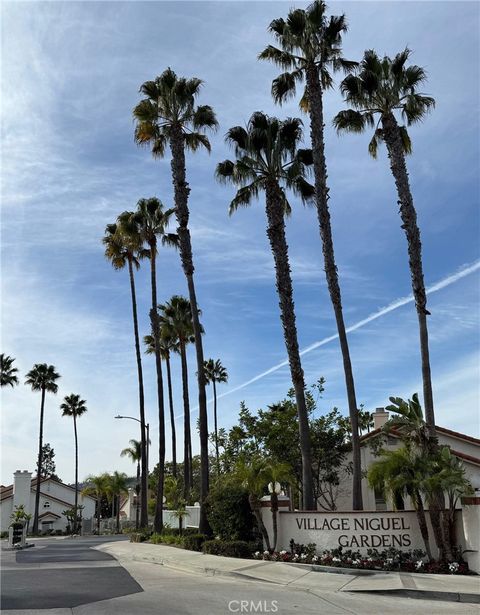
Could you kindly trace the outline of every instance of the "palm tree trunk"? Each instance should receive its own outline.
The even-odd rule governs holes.
[[[130,257],[128,263],[131,292],[134,333],[138,380],[139,400],[139,409],[141,428],[141,465],[142,469],[141,478],[141,503],[140,526],[143,528],[148,526],[148,487],[147,489],[148,478],[146,430],[145,413],[143,374],[140,345],[135,284],[132,260]]]
[[[276,548],[277,543],[278,531],[277,515],[278,511],[278,496],[274,491],[271,495],[271,507],[272,519],[273,535],[273,539],[272,552],[274,552]]]
[[[75,514],[73,526],[72,533],[76,533],[77,529],[77,521],[78,499],[78,441],[77,434],[76,415],[74,411],[73,416],[74,427],[75,447],[75,489],[74,510]]]
[[[176,445],[176,432],[174,411],[173,398],[173,391],[172,387],[171,374],[170,357],[171,356],[167,355],[165,360],[167,369],[167,379],[168,389],[169,403],[170,419],[171,427],[172,449],[172,457],[173,475],[175,479],[177,476]]]
[[[41,408],[40,417],[39,440],[39,448],[37,464],[37,480],[35,498],[34,519],[32,533],[37,535],[39,528],[39,509],[40,491],[41,473],[43,457],[43,429],[44,417],[45,395],[45,388],[42,388],[41,395]]]
[[[188,227],[189,214],[188,205],[189,188],[186,178],[184,145],[183,134],[178,126],[172,130],[171,143],[172,160],[171,164],[174,189],[175,211],[178,224],[177,232],[179,239],[181,261],[187,280],[192,317],[197,363],[197,375],[199,399],[200,453],[201,462],[200,477],[200,511],[199,532],[209,535],[211,531],[207,517],[205,502],[208,495],[209,487],[208,431],[207,405],[206,398],[206,385],[204,371],[204,359],[202,338],[195,287],[193,278],[194,270],[190,234]]]
[[[116,533],[119,534],[120,532],[120,494],[118,494],[115,499],[116,499]]]
[[[432,561],[432,555],[430,547],[429,535],[427,523],[422,498],[417,489],[413,495],[416,512],[419,525],[423,541],[425,546],[425,550],[429,561]]]
[[[158,411],[159,419],[159,453],[158,476],[154,523],[154,529],[156,533],[160,533],[163,528],[163,496],[165,464],[165,422],[164,405],[163,382],[160,350],[157,303],[156,274],[156,241],[150,247],[151,278],[152,306],[150,312],[151,325],[154,338],[157,382]]]
[[[315,179],[316,201],[317,210],[327,283],[336,321],[342,355],[352,435],[353,484],[352,497],[352,510],[363,510],[361,463],[361,453],[358,420],[358,410],[353,373],[348,342],[344,320],[338,274],[335,258],[328,203],[329,197],[325,151],[322,91],[318,73],[318,68],[312,64],[307,71],[307,85],[311,126],[311,136]]]
[[[192,462],[191,457],[191,439],[190,416],[188,381],[188,369],[185,345],[184,341],[180,341],[180,350],[182,377],[183,398],[184,406],[184,497],[187,502],[191,483],[191,466]]]
[[[436,436],[429,352],[427,322],[426,317],[429,313],[426,308],[427,300],[424,282],[422,259],[422,248],[416,213],[410,188],[403,147],[398,125],[392,113],[382,117],[383,135],[387,147],[391,170],[395,181],[398,197],[399,210],[407,240],[412,287],[419,324],[420,341],[425,419],[432,439]]]
[[[100,494],[97,498],[97,535],[100,535],[100,526],[101,508],[101,501],[102,497]]]
[[[266,188],[266,208],[268,223],[267,232],[275,262],[276,282],[285,341],[296,399],[299,425],[300,443],[302,459],[302,481],[303,505],[305,510],[315,510],[313,491],[312,464],[310,434],[305,396],[305,385],[299,350],[294,307],[291,273],[288,256],[288,247],[285,234],[284,214],[280,198],[278,183],[271,181]]]
[[[136,521],[135,526],[137,530],[139,527],[139,508],[138,504],[139,488],[141,489],[140,483],[141,475],[140,463],[141,462],[137,461],[137,486],[136,493],[137,499],[135,503],[135,511]]]
[[[212,381],[213,386],[214,400],[214,419],[215,441],[216,464],[217,466],[217,477],[220,473],[219,458],[218,433],[217,410],[217,404],[216,383],[214,378]]]
[[[417,223],[417,218],[410,187],[403,146],[398,125],[394,115],[390,113],[382,117],[383,136],[386,144],[392,173],[397,189],[399,210],[402,222],[402,227],[406,234],[413,294],[418,318],[420,343],[425,419],[429,433],[429,452],[435,452],[438,447],[436,434],[428,339],[427,321],[426,317],[429,313],[426,308],[427,302],[423,272],[420,232]],[[435,493],[429,503],[429,511],[436,542],[441,558],[445,558],[446,548],[445,542],[442,532],[441,515],[443,494]]]
[[[260,510],[260,503],[256,497],[251,494],[249,496],[249,501],[251,509],[256,519],[259,530],[265,543],[265,546],[268,551],[272,551],[271,550],[270,542],[267,530],[264,524]]]

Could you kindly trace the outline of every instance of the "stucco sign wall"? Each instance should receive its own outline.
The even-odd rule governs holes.
[[[315,543],[319,552],[341,547],[345,550],[350,549],[366,554],[367,550],[372,548],[383,550],[393,547],[400,550],[425,549],[414,511],[378,512],[291,512],[283,511],[278,513],[278,542],[277,549],[288,549],[291,538],[301,544]],[[273,530],[272,526],[271,511],[267,508],[262,510],[264,521],[271,537]],[[431,545],[433,549],[433,539]]]

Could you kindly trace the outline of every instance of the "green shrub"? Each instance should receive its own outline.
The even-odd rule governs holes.
[[[252,539],[255,521],[249,505],[247,490],[240,486],[220,482],[213,486],[210,491],[206,502],[208,519],[214,533],[218,537],[223,540],[231,541],[235,540],[248,541]]]
[[[227,556],[228,557],[247,558],[251,558],[252,554],[252,543],[245,541],[238,540],[236,541],[224,541],[217,539],[213,540],[203,542],[203,552],[207,554]]]
[[[154,533],[149,540],[153,544],[161,544],[170,545],[183,546],[185,537],[178,535]]]
[[[0,539],[3,539],[8,538],[9,534],[9,532],[7,531],[2,531],[0,534]]]
[[[142,531],[132,532],[130,535],[130,542],[143,542],[147,541],[150,537],[152,533],[148,530],[144,530]]]
[[[190,534],[184,537],[184,545],[185,549],[201,552],[203,544],[206,539],[206,535],[202,534]]]
[[[179,528],[170,528],[169,526],[165,525],[161,533],[165,535],[170,535],[175,536],[180,535],[184,536],[198,534],[198,528],[185,528],[180,532]]]

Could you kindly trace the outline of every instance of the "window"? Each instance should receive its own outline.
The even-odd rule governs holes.
[[[44,508],[50,508],[50,503],[49,501],[45,501],[44,506]]]

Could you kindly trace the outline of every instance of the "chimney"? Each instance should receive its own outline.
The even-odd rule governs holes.
[[[387,421],[389,418],[389,412],[384,409],[386,408],[382,407],[378,407],[380,408],[376,408],[375,412],[373,413],[374,423],[374,428],[375,430],[383,427],[383,426]]]
[[[22,471],[18,470],[14,473],[13,496],[13,511],[18,506],[23,505],[26,512],[30,513],[31,480],[32,474],[26,470]]]

